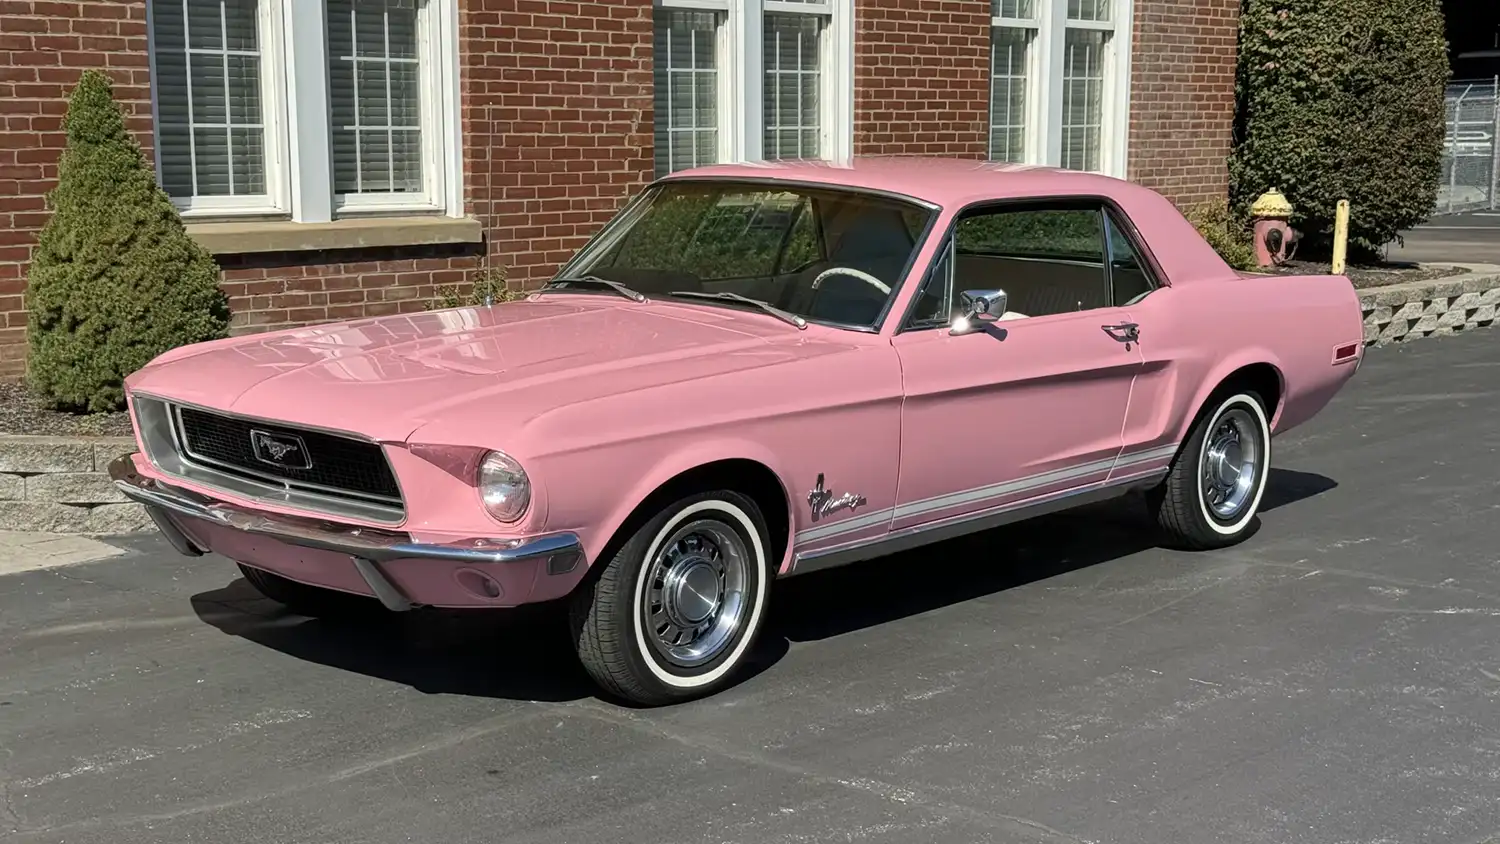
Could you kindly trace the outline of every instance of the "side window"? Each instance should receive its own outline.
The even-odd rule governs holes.
[[[1134,245],[1117,224],[1112,214],[1106,214],[1110,247],[1112,299],[1115,306],[1127,306],[1155,289],[1141,256]]]
[[[955,229],[954,290],[1003,288],[1008,295],[1008,310],[1018,316],[1033,317],[1107,307],[1112,303],[1105,259],[1104,215],[1099,207],[982,209],[960,219]]]

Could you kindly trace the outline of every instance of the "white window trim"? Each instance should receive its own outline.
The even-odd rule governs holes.
[[[1062,159],[1063,85],[1066,29],[1096,30],[1109,32],[1104,59],[1104,86],[1101,116],[1100,173],[1126,179],[1128,169],[1131,80],[1131,57],[1134,39],[1133,24],[1133,0],[1112,0],[1110,21],[1070,21],[1067,17],[1067,0],[1033,0],[1034,18],[991,17],[991,27],[1024,28],[1036,33],[1028,59],[1027,108],[1023,163],[1060,168]],[[993,91],[993,43],[987,73]],[[987,134],[993,126],[992,112],[987,122]]]
[[[422,169],[424,190],[416,194],[388,193],[333,194],[334,213],[388,213],[434,211],[444,210],[443,195],[447,174],[440,145],[424,141],[422,148]],[[445,0],[427,0],[418,6],[418,31],[419,83],[423,92],[442,91],[446,55],[442,45],[456,42],[457,32],[447,32],[443,6],[453,5]],[[420,125],[423,139],[447,137],[451,125],[440,97],[424,96],[421,100]],[[310,79],[299,75],[294,81],[300,97],[302,87],[326,85],[326,78],[320,75]]]
[[[261,0],[259,5],[263,125],[265,137],[267,194],[258,196],[172,198],[184,219],[287,215],[295,222],[319,223],[342,217],[425,213],[457,218],[463,216],[459,27],[457,0],[426,0],[419,8],[419,49],[422,91],[423,175],[426,190],[418,194],[379,194],[335,195],[333,183],[325,0]],[[175,0],[147,0],[148,46],[152,71],[151,102],[154,126],[159,124],[152,4],[179,2]],[[158,136],[154,145],[156,170],[160,181],[161,144]]]
[[[824,0],[820,2],[789,2],[785,0],[655,0],[654,7],[720,12],[726,15],[715,42],[718,50],[719,158],[721,162],[759,162],[764,160],[764,128],[762,96],[764,74],[762,40],[765,12],[816,15],[828,18],[819,43],[820,67],[820,157],[833,162],[848,160],[853,150],[853,0]]]
[[[1024,100],[1025,104],[1022,163],[1039,163],[1038,150],[1043,148],[1044,140],[1041,130],[1047,119],[1042,107],[1046,100],[1043,94],[1045,76],[1040,72],[1047,64],[1043,57],[1049,51],[1042,34],[1044,29],[1039,18],[1016,18],[996,16],[991,19],[991,44],[986,69],[989,84],[988,89],[986,136],[987,155],[993,159],[995,152],[993,144],[994,125],[994,49],[993,36],[995,27],[1030,31],[1032,36],[1025,62]]]
[[[279,3],[267,2],[257,7],[262,122],[266,193],[257,195],[188,197],[171,199],[184,218],[204,216],[285,214],[289,207],[289,192],[286,180],[287,151],[281,117],[284,111],[285,65],[280,36],[283,20]],[[147,0],[147,39],[149,68],[151,75],[151,105],[153,125],[153,164],[160,184],[162,168],[162,143],[155,127],[160,126],[160,111],[156,85],[157,75],[157,47],[155,41],[154,12],[157,4],[182,6],[181,0]]]

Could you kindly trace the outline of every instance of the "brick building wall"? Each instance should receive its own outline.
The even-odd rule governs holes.
[[[987,0],[928,0],[915,7],[906,0],[857,0],[854,58],[854,148],[856,155],[925,155],[983,159],[988,151],[991,3]]]
[[[45,195],[55,184],[58,160],[66,142],[62,126],[67,94],[85,68],[101,68],[111,73],[130,128],[150,156],[153,146],[145,10],[144,2],[113,0],[78,0],[71,2],[0,0],[0,153],[0,378],[19,376],[24,364],[26,315],[23,304],[29,255],[37,233],[46,221]]]
[[[541,0],[470,0],[461,5],[462,108],[466,209],[485,224],[485,244],[217,255],[238,333],[332,320],[417,311],[444,286],[466,282],[485,264],[506,269],[513,284],[533,285],[547,276],[651,177],[651,0],[584,3]],[[68,92],[86,67],[106,68],[148,160],[153,153],[145,0],[0,0],[0,97],[7,103],[0,129],[0,378],[14,379],[24,372],[26,314],[22,305],[30,250],[46,218],[44,194],[54,186]]]
[[[419,310],[444,286],[470,280],[476,268],[504,266],[513,285],[532,286],[549,275],[653,175],[652,1],[461,0],[459,24],[465,210],[483,227],[482,243],[216,255],[233,310],[235,332]],[[145,0],[0,0],[0,276],[0,380],[18,377],[24,369],[24,294],[30,249],[46,217],[43,197],[55,180],[67,93],[85,67],[105,68],[148,159],[153,149]],[[935,155],[983,159],[989,146],[990,0],[857,0],[854,40],[854,151],[861,155]],[[1233,82],[1238,0],[1136,0],[1129,176],[1186,203],[1223,196],[1233,111]]]
[[[485,222],[492,262],[506,264],[512,284],[540,283],[652,177],[652,5],[650,0],[616,0],[588,3],[541,0],[468,0],[460,27],[464,51],[464,130],[469,212]]]
[[[1135,8],[1129,167],[1127,177],[1159,190],[1184,206],[1224,198],[1228,188],[1227,158],[1230,152],[1235,108],[1234,92],[1240,0],[1140,0]]]
[[[218,255],[238,331],[259,331],[300,324],[419,311],[445,286],[467,283],[482,268],[504,269],[512,286],[534,287],[547,277],[651,177],[651,0],[586,3],[539,0],[467,0],[460,12],[465,209],[484,224],[486,243],[309,252]]]

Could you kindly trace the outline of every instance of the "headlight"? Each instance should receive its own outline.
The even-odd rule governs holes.
[[[486,455],[478,470],[478,487],[485,509],[497,520],[508,523],[518,520],[526,513],[530,499],[530,487],[529,480],[519,463],[502,452],[492,451]]]

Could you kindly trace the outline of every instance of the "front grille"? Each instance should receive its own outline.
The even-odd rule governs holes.
[[[380,445],[332,434],[241,419],[180,406],[176,408],[176,427],[185,458],[223,471],[253,478],[282,480],[291,486],[317,492],[400,504],[400,490]],[[280,461],[272,459],[278,453],[283,457]],[[259,455],[254,437],[259,437]],[[288,444],[296,448],[283,451]]]

